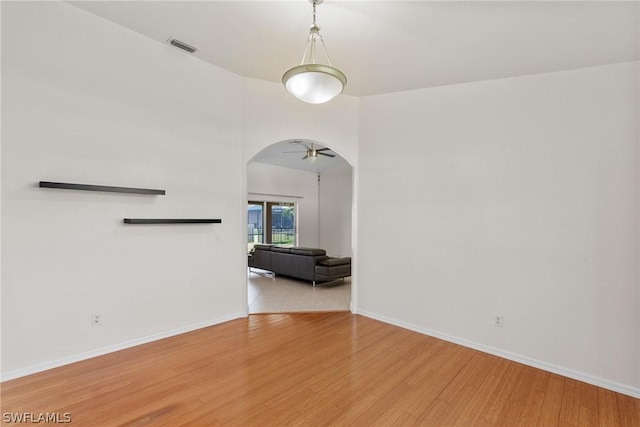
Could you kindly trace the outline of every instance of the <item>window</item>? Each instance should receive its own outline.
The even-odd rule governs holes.
[[[271,230],[271,236],[267,235],[266,243],[294,246],[295,244],[295,220],[294,205],[289,203],[277,203],[267,202],[267,223],[271,223],[270,232]]]
[[[263,202],[248,202],[248,250],[250,251],[256,243],[264,243],[263,216],[264,218],[263,210]]]
[[[296,242],[296,213],[295,204],[284,202],[276,202],[248,201],[248,250],[251,250],[255,244],[259,243],[276,244],[290,246],[295,246]]]

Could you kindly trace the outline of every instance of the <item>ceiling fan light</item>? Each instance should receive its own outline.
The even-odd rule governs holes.
[[[292,68],[285,73],[282,80],[288,92],[301,101],[312,104],[318,104],[327,102],[332,99],[343,91],[346,84],[346,76],[339,70],[333,67],[322,64],[304,64]]]

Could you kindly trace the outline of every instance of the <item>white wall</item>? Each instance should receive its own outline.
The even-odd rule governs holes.
[[[240,316],[246,312],[245,251],[240,235],[245,223],[244,163],[241,146],[241,78],[62,2],[2,2],[2,374],[4,379],[155,337]],[[165,197],[44,189],[36,187],[41,180],[167,189]],[[222,218],[223,224],[182,226],[147,226],[123,225],[123,217],[205,217]],[[92,328],[89,317],[94,313],[102,314],[103,325]]]
[[[362,98],[360,108],[360,136],[362,147],[359,158],[359,279],[358,312],[509,356],[556,371],[640,396],[639,164],[639,67],[637,62]],[[504,328],[493,327],[493,314],[502,314],[506,320]]]
[[[316,173],[254,162],[250,162],[247,169],[248,173],[247,183],[248,193],[248,200],[267,201],[278,201],[296,203],[297,221],[298,246],[313,247],[318,247],[319,238],[318,233],[318,186]],[[269,196],[263,196],[269,194],[285,195],[291,197]]]
[[[249,200],[268,201],[280,201],[296,203],[298,215],[298,245],[303,246],[324,248],[330,256],[351,256],[352,200],[352,167],[347,164],[337,166],[321,173],[321,182],[318,186],[317,174],[309,172],[254,162],[249,162],[247,186]]]
[[[307,106],[289,96],[280,84],[242,78],[62,2],[2,2],[2,299],[2,379],[10,378],[246,314],[246,225],[247,163],[260,149],[284,139],[305,138],[322,141],[353,162],[357,160],[357,99],[344,95],[324,106]],[[167,189],[167,196],[145,196],[38,189],[39,180],[48,180]],[[121,224],[124,217],[222,217],[223,224],[200,226],[134,226]],[[90,327],[90,315],[102,314],[103,326]],[[318,231],[307,243],[315,247]]]
[[[280,84],[245,78],[243,79],[242,120],[244,155],[245,162],[249,162],[254,155],[273,143],[293,139],[305,139],[317,141],[343,157],[357,170],[359,137],[358,119],[359,115],[359,98],[341,95],[326,104],[312,105],[302,103],[287,93]],[[358,225],[354,222],[352,232],[352,305],[357,306],[357,291],[359,284],[357,269],[358,255]],[[358,203],[357,174],[354,182],[353,215],[357,215]]]
[[[352,211],[353,195],[352,174],[353,168],[348,164],[342,164],[321,173],[319,192],[319,211],[320,247],[326,250],[329,256],[342,257],[351,256],[352,252]]]
[[[316,141],[338,153],[354,166],[357,162],[358,136],[358,98],[341,95],[326,104],[314,105],[303,103],[288,94],[281,84],[246,78],[243,82],[243,117],[242,124],[245,161],[249,162],[253,156],[266,147],[277,142],[293,139],[307,139]]]
[[[305,106],[286,94],[279,84],[241,78],[63,3],[2,2],[2,376],[6,378],[133,342],[241,315],[246,309],[244,239],[247,184],[246,164],[259,150],[275,142],[295,138],[314,139],[333,148],[355,166],[354,211],[360,225],[354,229],[354,278],[364,286],[354,286],[354,306],[365,314],[498,352],[640,395],[640,299],[638,263],[638,63],[625,64],[364,98],[342,96],[323,106]],[[167,189],[167,195],[154,197],[38,189],[39,179]],[[123,217],[179,217],[222,217],[220,226],[124,226]],[[505,315],[505,328],[492,327],[493,313]],[[103,314],[103,326],[90,327],[90,314]],[[357,153],[360,138],[367,149]]]

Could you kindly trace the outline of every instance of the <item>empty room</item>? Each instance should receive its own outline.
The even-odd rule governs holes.
[[[62,1],[1,1],[1,281],[0,400],[3,424],[62,423],[83,426],[447,425],[640,426],[640,1],[353,1],[349,0],[227,1]],[[252,280],[267,297],[284,285],[313,294],[311,303],[281,300],[274,309],[253,295]]]

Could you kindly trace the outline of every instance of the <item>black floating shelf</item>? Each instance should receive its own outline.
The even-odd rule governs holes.
[[[151,195],[165,195],[165,190],[138,188],[124,187],[108,186],[83,184],[65,183],[58,182],[40,181],[39,183],[39,187],[49,188],[94,191],[106,192],[129,193]]]
[[[130,224],[195,224],[218,223],[222,223],[222,219],[153,219],[131,218],[125,218],[123,223]]]

